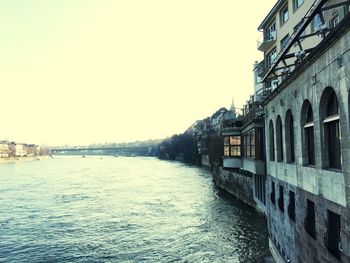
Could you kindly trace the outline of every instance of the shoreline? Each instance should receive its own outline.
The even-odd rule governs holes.
[[[52,158],[51,156],[47,155],[43,156],[39,156],[23,157],[14,157],[0,158],[0,164],[14,163],[18,162],[35,161],[47,160]]]

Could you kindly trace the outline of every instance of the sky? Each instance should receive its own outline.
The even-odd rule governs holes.
[[[1,109],[0,140],[14,140],[18,142],[55,145],[77,145],[108,142],[122,142],[165,138],[184,131],[195,121],[209,116],[221,107],[229,108],[233,97],[237,108],[241,107],[253,91],[253,80],[252,67],[255,61],[262,59],[262,53],[257,50],[257,41],[261,34],[256,29],[277,0],[238,1],[230,0],[79,0],[8,0],[0,2],[0,71]]]

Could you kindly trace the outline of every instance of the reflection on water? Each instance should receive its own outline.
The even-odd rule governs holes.
[[[45,161],[0,165],[0,261],[23,262],[53,262],[208,262],[253,262],[267,250],[267,235],[265,223],[255,211],[233,198],[218,191],[213,185],[210,173],[202,169],[150,158],[90,157],[85,158],[73,157],[59,157]]]

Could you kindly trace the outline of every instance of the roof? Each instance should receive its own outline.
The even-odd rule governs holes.
[[[269,12],[268,14],[261,23],[258,28],[259,31],[265,28],[270,21],[272,17],[274,17],[277,12],[282,6],[284,3],[285,5],[286,0],[278,0],[277,2]]]

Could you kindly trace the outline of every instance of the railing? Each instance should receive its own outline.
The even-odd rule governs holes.
[[[255,95],[257,103],[258,101],[259,103],[264,101],[269,95],[272,91],[273,90],[272,86],[268,86],[267,83],[264,83],[264,87],[261,89],[257,91],[256,91]]]
[[[285,56],[299,36],[300,36],[305,29],[312,20],[314,16],[318,13],[321,8],[327,1],[328,0],[315,0],[315,1],[297,27],[288,39],[285,46],[283,47],[272,62],[270,66],[267,70],[263,77],[263,81],[266,81],[271,72],[275,69],[284,56]]]

